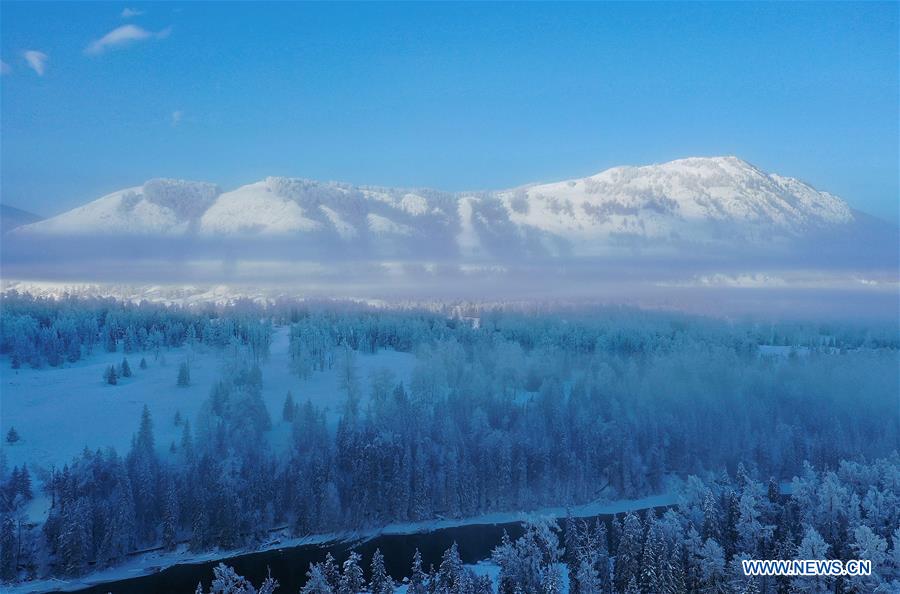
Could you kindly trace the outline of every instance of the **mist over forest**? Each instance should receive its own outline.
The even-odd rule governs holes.
[[[264,304],[242,299],[229,305],[178,306],[92,297],[39,298],[10,291],[4,295],[0,332],[4,385],[3,501],[4,579],[74,576],[123,562],[135,550],[159,547],[163,552],[233,550],[264,545],[274,530],[290,539],[492,513],[562,507],[678,493],[668,554],[683,586],[672,591],[742,591],[756,580],[731,575],[726,567],[739,557],[764,558],[770,547],[800,547],[817,537],[838,559],[854,555],[863,539],[886,554],[870,584],[889,584],[900,576],[887,551],[896,551],[900,423],[896,371],[900,362],[900,339],[893,325],[871,323],[734,321],[621,307],[423,306],[389,307],[346,302],[280,300]],[[109,427],[86,435],[82,453],[66,459],[37,453],[28,446],[81,405],[87,415],[98,406]],[[641,591],[641,562],[625,563],[621,533],[601,545],[615,561],[613,573],[598,557],[589,563],[609,592]],[[30,408],[28,400],[44,398],[36,382],[48,374],[68,374],[64,409]],[[816,504],[799,499],[812,491],[801,481],[823,481],[834,488],[835,516],[815,514]],[[652,516],[628,516],[623,529],[641,544],[658,530]],[[323,396],[303,391],[325,376],[337,388]],[[876,460],[885,476],[853,470]],[[794,512],[765,511],[788,496]],[[587,563],[569,546],[570,572]],[[164,377],[176,401],[159,392],[155,377]],[[771,513],[774,533],[753,528]],[[779,485],[796,484],[785,496]],[[713,570],[702,566],[712,553]]]

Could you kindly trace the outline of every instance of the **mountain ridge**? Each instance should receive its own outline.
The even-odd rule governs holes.
[[[696,245],[777,245],[815,234],[848,227],[858,219],[845,201],[797,179],[770,173],[734,156],[717,157],[691,157],[654,165],[614,167],[586,177],[546,183],[533,183],[509,189],[474,192],[446,192],[434,189],[381,187],[273,176],[225,192],[214,183],[159,179],[111,193],[69,211],[12,231],[14,236],[97,236],[118,235],[257,240],[305,240],[364,251],[375,249],[400,254],[422,250],[456,257],[491,256],[516,252],[534,255],[594,255],[614,246],[646,246],[689,242]]]
[[[44,219],[40,215],[21,209],[4,204],[0,204],[0,235],[14,229]]]

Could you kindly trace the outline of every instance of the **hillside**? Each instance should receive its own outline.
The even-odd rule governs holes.
[[[3,234],[16,228],[43,220],[40,216],[30,212],[6,205],[0,204],[0,234]]]

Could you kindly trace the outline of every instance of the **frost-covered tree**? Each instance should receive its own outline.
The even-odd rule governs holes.
[[[796,558],[802,560],[819,560],[830,559],[830,547],[814,527],[808,526],[796,551]],[[833,578],[824,577],[798,577],[793,580],[792,587],[797,592],[818,594],[833,591]]]
[[[358,594],[363,591],[366,585],[362,569],[360,565],[361,558],[359,554],[355,552],[351,552],[347,560],[345,560],[342,566],[342,570],[338,590],[339,594]]]
[[[629,512],[625,517],[615,559],[615,582],[618,589],[624,592],[628,587],[629,583],[633,581],[640,585],[640,575],[643,535],[644,530],[641,520],[636,514]]]
[[[422,558],[418,548],[415,551],[409,577],[408,586],[407,590],[408,594],[426,594],[428,591],[428,575],[423,568]]]
[[[178,522],[179,514],[177,490],[175,485],[170,482],[167,490],[163,515],[162,539],[164,547],[168,550],[174,550],[177,544]]]
[[[858,559],[865,559],[872,562],[872,575],[863,577],[854,578],[850,580],[864,588],[874,589],[883,584],[887,555],[887,543],[885,539],[876,533],[868,526],[863,524],[856,527],[853,532],[853,541],[850,547]]]
[[[16,523],[11,513],[4,513],[0,518],[0,580],[6,581],[10,581],[17,575],[18,555],[19,546]]]
[[[214,575],[209,594],[272,594],[278,586],[277,581],[270,577],[265,579],[258,591],[249,580],[237,574],[232,567],[220,563],[213,569]],[[197,589],[202,591],[200,584]]]
[[[504,530],[500,544],[492,550],[491,560],[499,567],[498,585],[500,594],[510,594],[514,593],[521,582],[521,560],[519,559],[518,550],[506,531]]]
[[[435,594],[449,594],[469,591],[473,586],[473,574],[465,568],[460,557],[457,544],[455,542],[442,555],[441,562],[432,580],[432,587]]]
[[[394,590],[394,585],[393,580],[387,573],[384,563],[384,558],[379,549],[376,549],[371,560],[369,590],[373,594],[392,594]]]
[[[327,578],[322,564],[318,563],[311,563],[309,570],[306,575],[308,579],[301,590],[301,594],[333,594],[334,592]]]
[[[727,593],[728,588],[725,570],[725,560],[723,548],[713,538],[707,538],[703,545],[698,553],[698,562],[703,592],[718,593]]]

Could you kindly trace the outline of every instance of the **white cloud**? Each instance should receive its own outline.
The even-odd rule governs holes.
[[[1,60],[0,61],[0,75],[4,75],[9,74],[11,73],[12,69],[5,61]]]
[[[46,53],[36,50],[28,50],[23,52],[23,56],[29,67],[33,69],[39,76],[43,76],[46,70],[46,64],[48,60],[48,56]]]
[[[148,31],[137,25],[129,24],[115,28],[111,31],[99,39],[95,40],[84,50],[86,54],[97,55],[102,53],[109,49],[120,47],[131,43],[153,39],[162,39],[169,35],[171,28],[167,28],[157,32]]]
[[[126,7],[122,10],[121,15],[122,18],[130,18],[140,16],[146,13],[144,11],[139,9]]]
[[[184,116],[184,112],[180,110],[172,111],[171,118],[171,123],[173,127],[177,127],[182,121]]]

